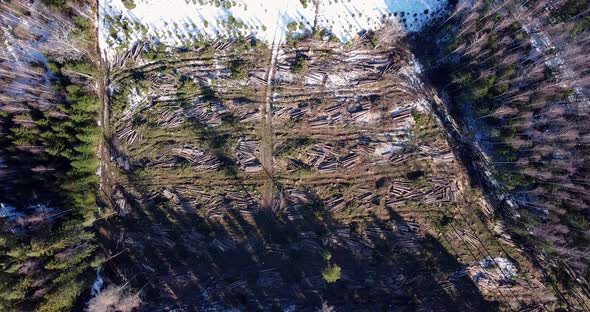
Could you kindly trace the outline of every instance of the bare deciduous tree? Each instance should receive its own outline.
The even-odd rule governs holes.
[[[130,312],[137,308],[141,305],[141,299],[137,293],[133,293],[124,287],[110,285],[89,301],[85,310],[87,312]]]

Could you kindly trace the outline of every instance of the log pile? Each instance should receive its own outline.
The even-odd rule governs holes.
[[[265,73],[263,72],[260,72],[256,73],[250,73],[248,80],[249,83],[259,86],[265,86],[267,85],[267,81],[265,81],[263,77]]]
[[[200,171],[213,171],[218,169],[221,167],[221,163],[219,159],[215,156],[201,149],[185,148],[171,148],[171,155],[187,160],[195,170]],[[168,157],[162,156],[159,162],[154,163],[155,166],[166,163],[174,167],[175,158]]]
[[[347,203],[344,198],[345,197],[341,194],[337,194],[337,195],[332,196],[325,201],[325,207],[330,211],[339,211],[345,208]]]
[[[149,48],[146,43],[139,42],[135,42],[131,49],[127,50],[124,54],[116,54],[115,59],[111,64],[111,70],[118,68],[121,68],[125,66],[127,62],[137,62],[141,60],[141,53]]]
[[[310,107],[307,104],[303,103],[295,107],[287,106],[287,107],[279,105],[276,105],[278,109],[274,112],[274,116],[278,118],[282,117],[283,116],[287,116],[290,120],[295,121],[301,119],[306,113],[310,111]]]
[[[260,119],[260,115],[258,111],[258,109],[254,109],[247,111],[240,114],[240,122],[244,122],[242,123],[249,122],[254,122]]]
[[[290,73],[290,67],[296,59],[296,54],[303,51],[286,51],[286,57],[280,59],[277,65],[279,78],[276,83],[284,88],[276,99],[276,106],[280,108],[274,113],[278,119],[285,118],[291,121],[297,121],[305,117],[306,123],[312,128],[318,128],[347,125],[352,122],[361,123],[376,124],[385,117],[378,108],[379,99],[396,94],[396,100],[414,95],[413,87],[399,82],[393,83],[400,76],[391,70],[394,66],[387,51],[381,50],[357,52],[353,51],[330,55],[318,51],[319,57],[314,57],[314,48],[312,47],[305,53],[310,55],[306,72],[299,77]],[[388,118],[390,122],[401,124],[407,119],[411,118],[411,108]],[[318,98],[323,98],[323,103],[313,108],[309,104]],[[305,94],[296,93],[302,88],[293,86],[300,84],[310,91]],[[393,81],[384,81],[383,76],[384,71]],[[350,110],[346,106],[360,107],[360,109]]]
[[[301,169],[305,169],[309,167],[299,159],[290,158],[286,158],[286,170],[291,173]]]
[[[363,207],[368,207],[376,205],[379,205],[381,197],[381,196],[375,193],[374,193],[372,189],[360,189],[358,190],[362,193],[361,194],[355,197],[355,202],[360,203],[362,208]]]
[[[200,124],[208,126],[217,126],[221,124],[223,115],[228,111],[220,102],[208,103],[197,102],[189,109],[185,110],[186,117],[191,118],[198,122]]]
[[[141,144],[142,140],[142,137],[140,133],[138,133],[136,129],[133,129],[131,125],[129,125],[115,134],[115,137],[117,141],[118,142],[128,146],[132,146],[136,144]]]
[[[245,212],[250,213],[259,209],[259,205],[254,199],[247,195],[242,192],[233,191],[228,193],[224,196],[224,200],[229,201],[229,207],[232,209],[236,209],[241,212]]]
[[[175,247],[176,243],[170,239],[169,234],[169,230],[162,225],[158,223],[154,223],[151,227],[151,233],[153,233],[153,237],[151,237],[151,242],[155,245],[162,247],[164,249],[171,249]]]
[[[182,126],[185,122],[184,115],[182,109],[177,109],[172,111],[170,110],[166,110],[159,115],[157,121],[158,125],[164,128],[171,129],[178,128]]]
[[[244,140],[240,140],[238,143],[236,153],[237,161],[243,171],[248,172],[257,172],[262,169],[260,161],[258,159],[259,152],[258,147],[258,142],[253,140],[249,141]]]
[[[280,210],[285,212],[287,217],[290,221],[301,220],[304,218],[302,213],[304,206],[310,203],[311,201],[305,191],[298,189],[292,188],[288,188],[282,191],[282,199],[278,208]]]
[[[261,270],[258,274],[258,278],[256,282],[257,287],[265,288],[280,287],[284,285],[284,282],[280,273],[275,270],[277,269],[272,268],[271,269]]]
[[[393,207],[404,205],[408,203],[431,204],[450,202],[453,202],[457,200],[457,189],[456,184],[448,179],[436,178],[430,178],[427,181],[430,186],[426,187],[419,187],[411,182],[399,181],[392,181],[388,194],[386,202],[386,206],[394,208]]]
[[[177,201],[173,197],[164,195],[172,202],[178,203],[186,210],[193,207],[203,215],[212,219],[221,219],[230,211],[234,211],[238,213],[245,219],[252,219],[253,215],[258,211],[260,207],[257,199],[247,192],[235,187],[226,187],[222,193],[213,193],[210,189],[188,184],[176,186],[173,193],[181,200]]]
[[[408,106],[394,110],[391,114],[391,118],[394,123],[402,125],[406,124],[411,121],[413,121],[413,118],[411,114],[412,110],[412,107]]]
[[[236,245],[232,239],[228,237],[224,237],[222,238],[216,238],[211,241],[210,246],[213,249],[220,254],[225,254],[235,249]]]
[[[330,144],[325,144],[317,144],[306,150],[303,155],[301,160],[297,161],[292,159],[288,159],[288,167],[297,169],[298,168],[305,167],[316,168],[321,173],[329,173],[337,171],[339,169],[350,169],[362,164],[362,160],[365,159],[360,154],[367,154],[362,146],[356,146],[357,151],[341,154],[347,149],[343,148],[336,149]]]

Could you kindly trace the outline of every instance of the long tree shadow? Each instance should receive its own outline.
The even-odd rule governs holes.
[[[137,287],[147,286],[144,297],[148,304],[145,309],[179,308],[198,311],[203,309],[240,308],[248,311],[261,310],[271,311],[293,307],[303,311],[318,310],[324,303],[343,311],[356,310],[385,311],[467,311],[494,310],[495,306],[484,300],[475,285],[465,273],[464,267],[432,236],[415,230],[415,225],[407,222],[394,211],[388,208],[389,220],[373,216],[364,224],[343,224],[332,218],[324,209],[322,200],[310,190],[303,190],[306,198],[304,204],[286,195],[277,215],[266,209],[254,214],[252,219],[245,219],[238,209],[229,205],[222,222],[200,217],[194,212],[168,212],[164,216],[153,200],[142,199],[134,211],[134,218],[124,225],[129,237],[143,240],[141,249],[134,249],[116,262],[116,268],[126,267],[126,276],[138,276],[131,283]],[[329,265],[338,265],[342,269],[340,279],[333,283],[327,283],[321,274]],[[173,243],[161,243],[163,228]]]

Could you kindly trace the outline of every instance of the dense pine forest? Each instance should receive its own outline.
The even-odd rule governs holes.
[[[459,122],[467,138],[474,143],[465,158],[482,160],[477,170],[494,174],[481,179],[485,190],[490,191],[494,188],[501,216],[511,228],[514,236],[547,271],[547,282],[558,290],[566,300],[569,306],[587,310],[590,291],[587,278],[590,274],[588,245],[590,241],[589,179],[590,175],[589,124],[587,120],[590,107],[589,96],[590,2],[582,0],[542,1],[507,1],[498,2],[488,1],[458,2],[443,21],[433,29],[436,40],[433,52],[426,56],[431,79],[446,98],[451,115]]]
[[[0,64],[0,199],[2,206],[0,249],[0,311],[66,311],[80,305],[80,298],[87,296],[101,261],[96,255],[97,243],[92,224],[100,217],[97,200],[98,183],[96,154],[101,138],[97,122],[100,105],[97,95],[97,81],[100,77],[95,22],[95,7],[92,1],[8,1],[0,4],[1,35],[3,43]]]
[[[117,48],[115,60],[108,60],[99,42],[130,41],[132,29],[147,33],[147,27],[118,16],[101,16],[99,0],[8,0],[0,2],[0,311],[243,311],[320,311],[413,310],[590,311],[590,1],[584,0],[453,0],[439,16],[427,10],[421,15],[435,16],[424,30],[406,37],[398,24],[382,30],[361,31],[352,42],[342,43],[328,30],[290,22],[285,46],[257,41],[255,37],[203,38],[179,47],[140,42]],[[242,28],[243,24],[229,14],[227,29]],[[221,0],[210,4],[230,10],[236,1]],[[319,8],[321,1],[293,1],[296,5]],[[101,41],[99,20],[108,28],[111,37]],[[139,0],[122,0],[124,7],[132,11]]]

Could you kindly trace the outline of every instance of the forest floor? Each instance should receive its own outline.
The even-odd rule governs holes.
[[[468,307],[517,309],[527,304],[540,305],[554,299],[539,281],[539,273],[503,231],[479,190],[472,188],[463,167],[456,159],[435,116],[423,105],[434,100],[419,84],[412,57],[404,42],[384,42],[375,49],[370,40],[361,40],[346,48],[323,40],[305,39],[292,44],[266,46],[249,42],[216,42],[205,48],[180,52],[166,52],[150,62],[142,53],[131,56],[110,74],[109,97],[113,183],[111,191],[120,218],[103,233],[112,254],[129,250],[107,264],[105,275],[122,282],[133,276],[140,287],[147,284],[148,304],[153,307],[200,308],[239,307],[249,309],[267,309],[271,307],[313,309],[324,305],[354,308],[385,308],[395,305],[409,309],[435,307],[450,311],[458,306]],[[231,61],[237,59],[248,64],[248,78],[232,78]],[[340,269],[335,283],[323,274],[336,267]],[[292,70],[297,62],[303,62],[300,71]]]

